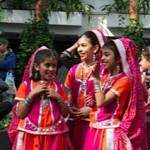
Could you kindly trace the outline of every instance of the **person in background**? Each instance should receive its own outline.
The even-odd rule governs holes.
[[[70,68],[74,65],[80,62],[80,60],[79,56],[77,52],[77,43],[74,44],[70,47],[68,48],[60,54],[60,60],[63,65],[58,69],[58,73],[57,77],[58,75],[58,79],[63,85],[65,81],[65,79]],[[67,88],[66,91],[67,93]]]
[[[16,56],[12,49],[10,48],[8,48],[9,43],[7,39],[2,37],[0,39],[0,55],[1,53],[0,62],[0,78],[5,81],[7,73],[13,73],[11,74],[15,77],[16,60]],[[15,96],[6,92],[6,99],[11,102],[13,102],[13,96]]]
[[[101,62],[97,62],[92,72],[94,79],[93,83],[95,95],[96,102],[96,106],[90,113],[90,128],[85,140],[84,145],[84,150],[143,150],[147,150],[146,129],[145,123],[144,108],[144,100],[143,87],[141,81],[141,76],[138,58],[137,55],[137,49],[135,43],[131,40],[127,38],[121,38],[119,39],[113,40],[106,42],[102,48],[102,53]],[[102,62],[104,66],[104,71],[99,78],[99,66]],[[92,100],[90,93],[86,98],[87,105],[91,105],[88,103]],[[105,71],[110,72],[105,74]]]
[[[41,47],[33,53],[24,72],[23,81],[19,87],[15,97],[15,101],[17,102],[16,107],[16,114],[18,118],[20,118],[19,124],[17,130],[18,128],[18,133],[14,140],[12,150],[17,150],[19,149],[24,150],[28,149],[33,150],[42,150],[40,149],[49,150],[49,149],[56,150],[72,150],[72,145],[68,133],[68,128],[65,122],[65,117],[69,114],[69,110],[65,101],[67,101],[67,96],[64,91],[63,86],[56,80],[56,76],[58,61],[58,56],[55,50],[51,50],[45,47]]]
[[[66,50],[61,53],[60,58],[60,59],[63,64],[64,65],[69,69],[74,65],[80,62],[80,58],[78,54],[77,49],[78,45],[77,42],[75,43],[70,47],[66,49]]]
[[[68,124],[70,128],[70,134],[73,144],[75,150],[82,150],[85,139],[89,126],[89,112],[91,111],[95,104],[95,99],[94,92],[92,84],[93,83],[92,70],[96,60],[100,58],[100,49],[103,45],[105,41],[104,35],[100,29],[96,30],[94,30],[88,31],[81,35],[78,39],[75,45],[74,45],[77,50],[78,54],[80,58],[80,63],[77,64],[70,68],[65,81],[65,87],[69,90],[68,94],[69,98],[69,102],[68,105],[70,108],[70,117],[68,121]],[[85,95],[89,94],[90,93],[91,93],[93,97],[93,101],[91,106],[86,106],[85,100],[84,99]]]
[[[7,101],[4,101],[0,100],[0,120],[4,119],[6,116],[7,115],[11,112],[12,108],[12,106],[13,106],[11,102]],[[5,80],[4,82],[1,78],[0,81],[0,97],[3,91],[4,93],[7,89],[8,90],[9,87],[8,86],[5,82]]]
[[[141,56],[140,67],[141,65],[142,81],[145,86],[146,86],[148,93],[148,97],[145,101],[145,109],[146,121],[147,132],[148,146],[149,150],[150,148],[150,141],[149,143],[150,139],[150,73],[149,75],[150,71],[150,46],[145,47],[142,51]]]
[[[11,71],[13,74],[14,76],[15,74],[16,60],[16,56],[12,49],[8,48],[8,44],[9,44],[7,39],[3,38],[0,38],[0,51],[1,55],[0,66],[0,78],[5,81],[6,76],[7,72]]]

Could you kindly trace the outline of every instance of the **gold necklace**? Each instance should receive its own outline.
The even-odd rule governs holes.
[[[79,90],[79,91],[84,92],[86,91],[86,86],[89,79],[92,73],[92,70],[90,70],[91,66],[92,68],[95,63],[92,62],[90,65],[86,66],[85,66],[84,62],[81,67],[82,67],[81,70],[80,79],[81,77],[81,84]],[[86,77],[85,81],[84,79],[84,74]],[[83,73],[84,71],[85,69],[85,73]]]
[[[48,97],[47,99],[44,93],[41,93],[41,97],[40,95],[41,99],[42,112],[43,111],[47,111],[50,101],[50,100]],[[39,84],[45,84],[49,89],[50,85],[50,82],[48,81],[39,81]]]
[[[111,87],[115,78],[120,74],[118,74],[111,76],[110,74],[109,77],[107,77],[106,81],[105,79],[104,85],[100,86],[102,87],[102,91],[105,92],[105,90]]]

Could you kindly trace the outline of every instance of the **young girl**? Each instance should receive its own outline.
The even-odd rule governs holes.
[[[101,60],[104,66],[105,70],[100,79],[99,74],[99,63],[95,64],[95,69],[93,70],[94,82],[94,89],[97,107],[90,112],[90,128],[85,141],[84,150],[147,150],[144,114],[144,107],[143,88],[140,78],[141,80],[139,65],[137,57],[137,50],[135,45],[133,41],[124,37],[119,39],[110,41],[105,43],[102,49],[102,55]],[[86,96],[87,106],[90,101],[91,97],[88,95]],[[105,74],[105,71],[109,71],[109,73]]]
[[[93,31],[88,31],[84,33],[84,34],[80,36],[77,42],[77,51],[80,57],[81,61],[82,62],[74,66],[69,70],[65,83],[66,86],[69,90],[69,96],[70,104],[69,102],[70,108],[70,114],[71,112],[69,123],[71,135],[73,141],[73,145],[75,150],[82,150],[86,135],[87,131],[89,127],[89,113],[94,106],[95,104],[95,100],[92,81],[93,83],[92,70],[94,65],[98,57],[100,50],[101,46],[103,46],[104,42],[104,38],[103,33],[99,30],[91,30]],[[93,100],[90,106],[86,106],[86,104],[84,100],[84,96],[89,93],[91,93],[93,97],[92,96]]]
[[[146,119],[147,135],[147,137],[148,141],[150,140],[150,77],[149,73],[150,69],[150,46],[148,46],[142,51],[140,64],[141,66],[142,76],[142,80],[144,85],[146,84],[147,89],[148,93],[148,97],[145,102]],[[149,150],[150,148],[150,143],[149,141],[148,144]]]
[[[50,150],[48,149],[55,150],[71,150],[72,146],[69,139],[68,133],[68,129],[65,122],[64,117],[68,116],[69,110],[64,101],[68,99],[61,84],[57,81],[55,79],[57,68],[57,53],[53,50],[49,50],[44,47],[36,50],[29,61],[28,65],[26,68],[24,76],[24,80],[21,84],[17,92],[15,99],[17,102],[16,109],[16,113],[19,118],[21,118],[19,122],[18,129],[18,133],[13,144],[13,150],[17,150],[19,149],[24,150],[28,149],[33,150]]]

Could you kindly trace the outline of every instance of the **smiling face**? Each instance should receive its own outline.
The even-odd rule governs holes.
[[[46,81],[54,79],[56,75],[57,67],[57,61],[56,59],[52,57],[49,57],[45,59],[46,60],[40,63],[41,64],[36,64],[35,62],[34,66],[35,70],[39,71],[41,81],[42,80],[48,80]]]
[[[91,63],[92,61],[93,63],[93,56],[97,51],[99,47],[98,46],[98,45],[93,46],[90,41],[90,39],[85,36],[81,36],[83,37],[80,37],[77,43],[78,43],[78,47],[77,50],[81,60],[82,61],[86,62],[87,65]]]
[[[102,50],[102,55],[101,60],[104,65],[104,68],[110,71],[112,75],[117,72],[117,67],[120,63],[120,61],[118,57],[116,60],[116,57],[113,51],[110,49],[106,47],[104,47],[100,50]]]

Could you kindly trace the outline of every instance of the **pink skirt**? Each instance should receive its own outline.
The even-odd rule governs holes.
[[[88,132],[87,137],[84,143],[83,150],[133,150],[131,143],[129,139],[125,133],[119,128],[112,128],[102,129],[90,128]]]
[[[82,150],[83,148],[84,143],[89,129],[89,121],[82,120],[78,119],[74,120],[68,120],[68,124],[67,122],[70,131],[69,132],[70,137],[73,144],[74,150]]]
[[[68,133],[64,133],[55,135],[35,135],[27,133],[21,132],[19,132],[19,133],[13,144],[12,150],[73,150],[73,147],[70,140]]]

